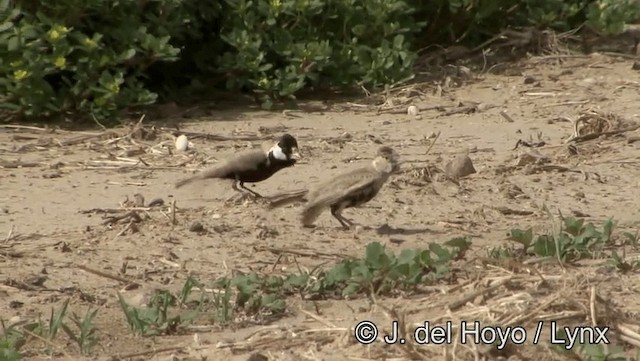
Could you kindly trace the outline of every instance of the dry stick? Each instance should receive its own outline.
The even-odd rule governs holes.
[[[185,346],[172,346],[174,347],[169,347],[144,351],[133,353],[122,355],[117,355],[111,356],[110,360],[122,360],[137,357],[150,355],[154,355],[158,353],[181,350],[185,348]]]
[[[621,333],[620,338],[626,342],[637,347],[640,347],[640,334],[639,334],[633,330],[627,325],[622,324],[618,324],[616,327],[620,332]]]
[[[266,251],[271,252],[277,254],[289,254],[306,257],[316,257],[321,256],[333,258],[343,259],[346,257],[340,254],[323,252],[310,250],[311,251],[305,251],[290,249],[279,248],[273,247],[264,246],[260,247],[254,247],[254,250],[259,251]]]
[[[520,316],[513,319],[511,321],[504,325],[505,327],[509,326],[518,325],[523,323],[527,320],[533,317],[539,312],[543,310],[558,299],[561,296],[555,295],[556,296],[547,301],[542,304],[528,313],[524,315],[520,315]],[[582,315],[585,313],[581,313]]]
[[[582,101],[569,101],[565,102],[553,103],[542,105],[539,107],[544,108],[560,106],[577,105],[582,105],[586,104],[590,102],[590,100],[586,100]]]
[[[506,111],[502,110],[499,114],[506,120],[512,123],[516,121],[506,112]]]
[[[90,268],[84,265],[78,265],[77,268],[93,274],[120,282],[130,285],[135,285],[140,286],[140,284],[138,283],[116,275],[112,275],[101,271]]]
[[[519,215],[523,216],[535,214],[534,213],[533,211],[525,210],[517,210],[502,206],[498,206],[496,207],[491,207],[495,210],[499,212],[504,215]]]
[[[180,133],[190,138],[203,138],[208,140],[217,141],[253,141],[269,139],[272,137],[268,136],[226,136],[215,134],[196,132],[192,132],[180,131]],[[171,128],[163,127],[158,128],[163,131],[170,132],[176,132],[176,130]]]
[[[597,326],[596,307],[596,288],[597,287],[593,286],[590,289],[590,303],[589,301],[590,307],[590,314],[593,328]],[[608,355],[609,354],[609,350],[608,345],[605,343],[603,344],[604,354]]]
[[[428,155],[438,139],[441,133],[440,131],[439,131],[434,138],[434,139],[431,143],[429,147],[428,147],[426,152],[425,155]]]
[[[10,161],[2,161],[4,162],[0,162],[0,168],[10,169],[25,168],[37,167],[43,165],[42,163],[32,162]]]
[[[112,224],[124,219],[131,218],[131,222],[135,221],[139,222],[142,220],[139,214],[135,211],[130,211],[125,214],[116,216],[110,216],[106,218],[109,218],[102,223],[104,225]]]
[[[277,258],[272,267],[271,272],[274,272],[276,267],[279,263],[283,256],[282,252],[281,254],[279,254]]]
[[[43,132],[51,132],[55,130],[51,129],[43,128],[30,126],[14,125],[0,125],[0,128],[16,129],[25,130],[31,130]]]
[[[598,138],[602,136],[616,135],[636,130],[640,128],[640,124],[635,126],[619,130],[602,132],[598,133],[592,133],[574,137],[569,139],[565,141],[565,143],[574,142],[580,142],[594,139]]]
[[[15,227],[16,226],[12,224],[10,229],[5,239],[5,243],[10,241],[13,236],[14,231]]]
[[[119,237],[123,235],[126,231],[128,231],[134,222],[133,221],[129,221],[129,223],[123,227],[121,231],[114,237],[114,240]],[[108,222],[108,223],[112,223],[110,219]]]
[[[176,201],[174,198],[171,203],[171,219],[172,225],[175,225],[176,223]]]
[[[117,133],[113,131],[108,131],[96,134],[83,135],[71,138],[60,142],[59,144],[62,146],[67,146],[79,144],[93,139],[100,138],[107,136],[118,136],[118,133]]]
[[[129,207],[125,208],[95,208],[87,210],[81,210],[78,212],[82,214],[93,213],[119,213],[129,211],[129,212],[134,211],[149,211],[153,209],[153,207]]]
[[[510,277],[504,279],[500,281],[495,285],[478,290],[466,295],[460,299],[452,302],[447,305],[447,307],[451,312],[457,309],[479,296],[490,292],[502,286],[513,279]]]
[[[177,268],[182,268],[179,263],[173,262],[163,257],[162,258],[158,258],[158,261],[172,267]]]
[[[299,308],[299,311],[303,313],[317,321],[332,329],[336,329],[339,328],[327,320],[311,313],[301,308]]]

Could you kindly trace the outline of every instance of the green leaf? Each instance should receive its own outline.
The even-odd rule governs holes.
[[[397,263],[400,265],[408,265],[413,264],[415,263],[415,259],[417,256],[417,254],[415,250],[407,249],[403,249],[397,259]]]
[[[556,255],[556,249],[555,242],[552,238],[545,236],[540,236],[536,241],[533,246],[533,250],[536,255],[543,257],[550,257]]]
[[[385,252],[384,246],[378,242],[372,242],[367,245],[365,253],[366,262],[374,268],[380,268],[384,265],[384,261],[388,258]]]
[[[512,229],[510,233],[510,240],[519,243],[523,245],[525,249],[528,249],[533,239],[533,233],[532,228],[528,228],[526,231],[519,229]]]
[[[125,61],[130,59],[134,57],[136,53],[136,50],[134,49],[129,49],[121,53],[119,57],[120,61]]]

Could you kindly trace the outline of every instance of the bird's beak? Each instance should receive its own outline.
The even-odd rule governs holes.
[[[302,158],[300,154],[299,153],[297,148],[293,148],[292,150],[291,159],[298,160]]]

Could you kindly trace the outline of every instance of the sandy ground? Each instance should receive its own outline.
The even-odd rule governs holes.
[[[393,146],[408,163],[366,207],[344,212],[361,226],[356,232],[341,230],[328,213],[321,215],[315,231],[299,227],[297,206],[271,210],[252,202],[228,206],[223,201],[233,193],[229,183],[210,181],[175,190],[174,182],[242,149],[259,146],[262,141],[217,141],[193,138],[194,151],[186,154],[148,148],[166,139],[138,140],[142,154],[120,154],[135,147],[129,140],[91,139],[68,145],[62,142],[84,134],[59,131],[50,134],[28,129],[0,129],[0,158],[6,167],[0,171],[0,230],[9,235],[0,237],[0,300],[0,319],[14,321],[48,317],[51,309],[71,297],[70,310],[82,314],[89,307],[100,309],[95,324],[101,339],[93,357],[142,354],[135,359],[319,360],[420,359],[420,354],[431,359],[554,359],[547,346],[515,346],[499,356],[469,345],[417,346],[418,351],[408,346],[359,345],[353,338],[353,326],[363,318],[379,322],[388,330],[393,316],[384,311],[385,306],[403,310],[409,324],[441,317],[474,320],[482,316],[476,312],[490,298],[474,297],[455,314],[445,310],[444,304],[474,289],[465,286],[478,275],[468,271],[453,284],[437,283],[417,296],[377,299],[373,305],[367,299],[310,302],[292,296],[288,301],[288,316],[267,325],[242,324],[222,329],[200,321],[202,328],[179,335],[156,337],[134,337],[115,298],[118,291],[133,302],[155,288],[179,289],[189,275],[205,281],[236,272],[285,272],[334,262],[341,256],[362,256],[368,243],[376,240],[395,252],[467,235],[473,238],[473,252],[466,258],[485,257],[488,249],[507,244],[507,232],[514,227],[548,230],[551,222],[543,207],[600,224],[610,216],[619,223],[616,232],[637,230],[640,224],[639,131],[624,132],[568,145],[564,141],[575,132],[571,121],[590,110],[610,114],[611,130],[639,121],[640,81],[629,60],[596,55],[562,61],[529,61],[516,76],[486,74],[437,94],[428,86],[420,93],[398,95],[399,112],[375,110],[344,102],[313,112],[222,111],[181,126],[183,130],[224,135],[252,134],[276,136],[284,130],[298,137],[304,161],[255,186],[256,191],[266,194],[300,188],[341,171],[369,162],[380,144]],[[603,259],[553,272],[582,292],[596,286],[598,295],[630,317],[640,313],[640,282],[635,275],[601,272]],[[163,213],[153,209],[135,232],[125,228],[127,222],[106,226],[101,213],[81,213],[94,208],[120,208],[120,202],[136,193],[164,200]],[[441,175],[427,176],[426,166],[439,166],[467,151],[477,172],[454,183]],[[515,167],[522,152],[540,152],[561,169]],[[78,348],[63,335],[53,340],[57,359],[80,358]],[[140,288],[124,289],[126,283],[80,269],[84,266],[140,283]],[[407,115],[403,99],[422,109],[418,116]],[[175,200],[177,224],[172,228],[167,207]],[[518,141],[545,142],[540,148],[515,147]],[[35,352],[45,344],[34,339],[25,349]],[[198,220],[208,232],[196,233],[188,230]],[[496,266],[491,271],[511,275],[522,273]],[[28,166],[10,169],[9,161],[19,161]],[[439,131],[440,136],[428,155],[424,154]],[[526,275],[544,267],[533,264]],[[461,105],[478,104],[461,113]],[[499,115],[505,110],[513,122]],[[582,316],[582,323],[591,323],[589,316]],[[630,354],[634,350],[620,340]],[[627,258],[636,252],[627,248]],[[123,158],[135,160],[127,166]],[[115,129],[122,136],[127,129]]]

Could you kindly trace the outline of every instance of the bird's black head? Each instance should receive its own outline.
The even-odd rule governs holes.
[[[283,134],[279,139],[277,143],[273,146],[269,152],[271,156],[277,160],[282,161],[294,161],[300,158],[300,154],[298,152],[298,144],[296,139],[292,135],[288,134]]]

